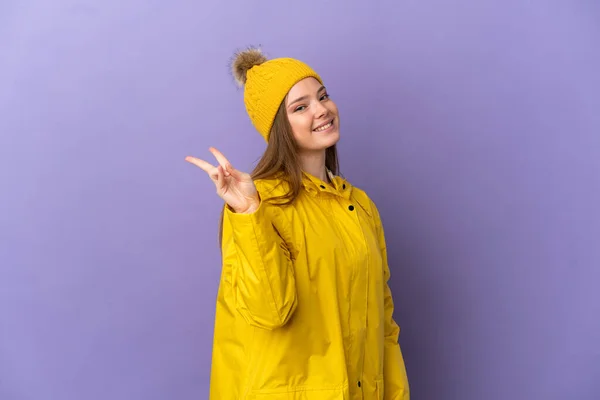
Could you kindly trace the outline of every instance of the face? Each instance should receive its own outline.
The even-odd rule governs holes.
[[[285,100],[287,116],[293,131],[294,137],[299,147],[301,152],[310,152],[323,151],[337,143],[340,138],[338,109],[334,102],[330,99],[325,87],[311,76],[300,81],[291,88]]]

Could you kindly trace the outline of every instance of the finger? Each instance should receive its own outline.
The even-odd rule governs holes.
[[[218,167],[215,167],[209,174],[210,178],[216,183],[218,179]]]
[[[223,168],[225,174],[228,176],[233,168],[231,164],[223,154],[215,148],[211,147],[209,150],[215,157],[219,163]]]
[[[238,180],[245,180],[249,179],[249,175],[243,172],[236,169],[227,159],[220,151],[213,147],[211,147],[210,150],[223,168],[225,176],[232,176]]]
[[[225,184],[224,172],[223,167],[220,166],[216,168],[217,172],[216,177],[216,186],[218,191],[221,192]]]
[[[215,168],[213,165],[203,160],[193,157],[189,156],[185,158],[185,161],[190,162],[190,163],[195,165],[200,168],[206,172],[210,174]]]

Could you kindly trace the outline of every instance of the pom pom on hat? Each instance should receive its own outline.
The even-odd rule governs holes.
[[[263,54],[259,48],[251,47],[245,50],[236,52],[232,59],[231,67],[233,76],[238,86],[242,87],[246,83],[247,77],[247,72],[253,67],[261,64],[267,61],[267,58]]]

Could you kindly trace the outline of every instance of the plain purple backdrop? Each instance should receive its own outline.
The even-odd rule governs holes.
[[[220,271],[217,224],[221,204],[204,172],[184,162],[186,154],[209,158],[208,146],[220,148],[238,168],[250,170],[265,146],[245,113],[242,96],[229,75],[228,62],[235,49],[260,44],[270,57],[289,56],[303,59],[320,72],[339,107],[342,119],[341,164],[345,177],[368,192],[381,209],[388,238],[396,312],[414,400],[600,399],[600,4],[596,1],[441,0],[260,2],[256,1],[38,1],[4,0],[0,5],[0,400],[207,400],[215,299]]]

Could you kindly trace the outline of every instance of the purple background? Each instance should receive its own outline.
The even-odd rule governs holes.
[[[252,128],[228,71],[228,59],[237,48],[259,43],[271,57],[290,56],[305,60],[321,73],[340,109],[342,120],[341,164],[344,175],[378,202],[387,230],[401,340],[415,400],[600,399],[600,6],[597,1],[449,0],[260,2],[256,1],[43,1],[3,0],[0,9],[0,400],[192,400],[207,399],[215,299],[220,269],[216,227],[221,204],[205,174],[182,160],[188,154],[207,158],[210,144],[219,148],[240,168],[249,170],[265,148],[261,138]]]

